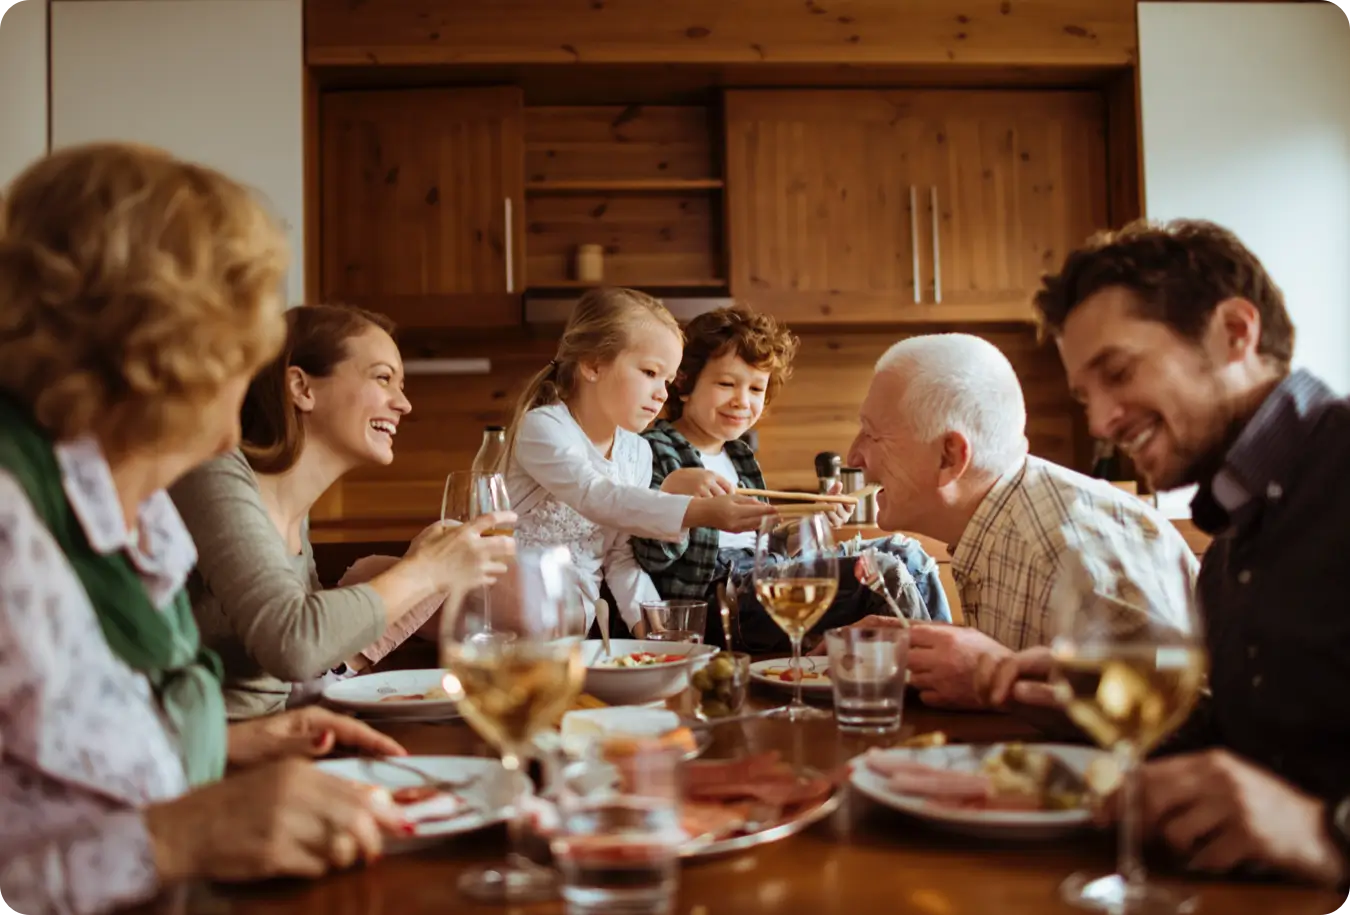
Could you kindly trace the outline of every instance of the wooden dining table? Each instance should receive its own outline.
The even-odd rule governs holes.
[[[846,797],[833,816],[781,841],[717,858],[687,862],[681,869],[676,915],[756,915],[863,915],[873,912],[922,915],[1052,915],[1077,911],[1058,900],[1058,884],[1074,870],[1108,873],[1114,866],[1114,833],[1089,829],[1068,837],[1042,841],[992,841],[945,833],[920,820],[878,805],[844,786]],[[388,856],[375,863],[313,881],[272,882],[243,887],[194,887],[188,911],[223,915],[561,915],[563,902],[505,905],[478,904],[458,892],[457,879],[469,866],[502,860],[506,850],[506,829],[498,826],[461,836],[421,852]],[[705,758],[727,758],[774,749],[787,761],[829,772],[873,746],[888,746],[913,735],[940,729],[952,743],[1040,739],[1037,730],[1011,715],[932,710],[915,701],[906,709],[901,733],[881,739],[841,734],[833,719],[793,722],[757,717],[716,726]],[[1201,878],[1160,859],[1149,878],[1198,897],[1200,915],[1327,915],[1343,902],[1332,892],[1283,882]],[[416,723],[373,723],[415,755],[492,756],[492,750],[464,722]],[[758,709],[786,702],[786,692],[755,684],[747,706]]]

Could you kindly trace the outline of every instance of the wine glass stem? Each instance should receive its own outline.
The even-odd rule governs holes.
[[[792,650],[791,670],[794,682],[794,697],[792,703],[793,708],[804,707],[801,664],[801,649],[802,635],[790,635]]]
[[[1122,785],[1120,791],[1120,815],[1118,849],[1118,873],[1124,881],[1128,891],[1143,887],[1146,877],[1141,859],[1140,804],[1141,800],[1139,788],[1140,774],[1139,755],[1132,747],[1116,747],[1114,754],[1122,775]]]
[[[509,847],[507,859],[511,867],[529,867],[530,863],[522,851],[524,830],[528,818],[522,806],[525,796],[524,775],[521,770],[521,758],[516,752],[503,752],[501,760],[509,780],[512,815],[508,822],[508,833]]]

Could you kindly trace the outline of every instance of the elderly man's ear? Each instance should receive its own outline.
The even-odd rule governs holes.
[[[938,482],[940,486],[945,486],[959,480],[965,473],[971,462],[971,451],[969,442],[960,432],[950,431],[943,436],[940,443],[941,449]]]

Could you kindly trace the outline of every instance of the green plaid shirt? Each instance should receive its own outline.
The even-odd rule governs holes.
[[[687,531],[679,543],[633,538],[631,543],[638,562],[649,574],[658,592],[666,599],[704,599],[714,578],[718,557],[719,531],[709,528],[695,528]],[[704,468],[698,451],[669,421],[660,420],[643,433],[653,452],[652,489],[659,489],[668,475],[681,468]],[[726,442],[725,452],[736,468],[738,479],[734,482],[740,488],[765,488],[762,472],[753,452],[747,444],[739,440]]]

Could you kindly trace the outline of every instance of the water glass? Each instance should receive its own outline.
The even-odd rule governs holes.
[[[707,602],[699,600],[661,600],[641,603],[640,607],[648,627],[648,640],[703,643],[705,633]]]
[[[827,631],[826,640],[836,717],[840,730],[851,733],[882,734],[896,732],[901,724],[910,633],[906,628],[840,628]]]
[[[563,880],[562,891],[568,915],[671,915],[678,889],[679,847],[687,838],[680,821],[679,751],[653,743],[628,744],[620,753],[610,751],[617,745],[605,741],[593,758],[574,764],[564,770],[558,804],[560,823],[550,846]]]

